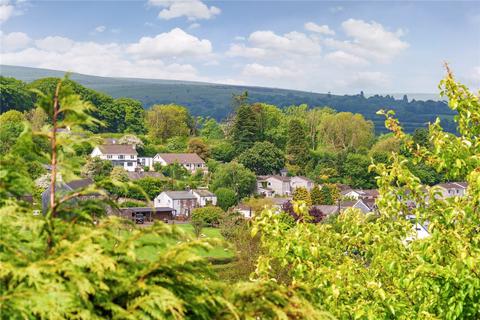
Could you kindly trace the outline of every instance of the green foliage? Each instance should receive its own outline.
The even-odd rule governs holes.
[[[231,141],[235,149],[235,152],[237,155],[250,148],[258,138],[258,133],[259,133],[255,114],[251,106],[247,105],[241,105],[238,109],[235,118],[231,136]]]
[[[216,189],[215,194],[217,197],[217,205],[225,211],[226,211],[231,207],[237,204],[237,202],[238,202],[236,193],[232,190],[227,188],[220,188]]]
[[[374,126],[372,122],[365,120],[361,114],[353,114],[349,112],[341,112],[339,113],[327,115],[322,122],[319,129],[319,134],[324,145],[332,146],[334,150],[341,151],[356,151],[363,147],[369,147],[374,135]]]
[[[237,196],[237,199],[240,199],[249,195],[254,191],[256,182],[256,177],[254,173],[240,164],[236,162],[230,162],[232,163],[223,164],[218,167],[215,172],[212,183],[212,190],[216,190],[220,188],[228,188],[234,191]]]
[[[219,143],[217,143],[213,146],[211,150],[211,154],[212,158],[218,161],[224,162],[228,162],[232,161],[235,156],[235,150],[234,145],[227,141],[223,141]]]
[[[210,151],[208,145],[200,138],[191,138],[188,143],[188,150],[186,150],[190,153],[195,153],[200,156],[203,160],[205,160],[209,157],[210,153]]]
[[[327,205],[333,205],[334,203],[334,197],[333,192],[334,192],[330,186],[326,184],[324,184],[320,190],[320,203],[318,204]]]
[[[191,129],[190,124],[191,119],[188,110],[184,107],[172,104],[168,105],[154,105],[146,112],[146,122],[151,139],[155,141],[163,142],[172,137],[185,137],[189,134]]]
[[[208,117],[201,122],[200,135],[200,136],[210,140],[215,139],[223,139],[224,135],[223,131],[221,127],[215,119],[211,118]]]
[[[302,123],[298,119],[293,119],[289,121],[288,132],[288,136],[286,154],[287,162],[291,168],[295,168],[295,174],[299,174],[303,172],[303,168],[306,164],[309,158],[309,150],[308,143],[306,139],[305,132]]]
[[[109,176],[113,168],[112,162],[107,160],[103,160],[97,157],[88,157],[86,162],[82,169],[82,176],[86,178],[90,178],[96,181],[100,181],[104,179]]]
[[[222,208],[221,207],[211,206],[205,206],[207,207],[202,207],[193,209],[192,212],[192,221],[195,220],[199,220],[203,221],[206,225],[213,226],[215,226],[219,224],[220,219],[222,216],[224,212]]]
[[[16,110],[21,112],[29,110],[33,108],[34,102],[34,95],[28,88],[26,84],[22,81],[12,78],[0,76],[0,114],[5,112],[9,110]]]
[[[238,162],[242,164],[247,168],[253,171],[258,175],[266,175],[270,174],[277,173],[283,168],[285,164],[284,155],[282,151],[274,146],[273,144],[267,141],[262,142],[257,142],[249,149],[243,152],[238,158]]]
[[[22,113],[18,111],[14,110],[10,110],[0,115],[0,154],[6,154],[12,147],[16,143],[18,138],[25,128],[23,122],[25,119]]]
[[[347,156],[343,165],[342,170],[344,173],[345,179],[345,183],[350,186],[354,188],[365,188],[369,189],[375,187],[375,174],[366,170],[371,162],[370,158],[364,155],[351,153],[347,155]]]
[[[189,176],[190,176],[190,172],[182,165],[177,163],[173,163],[165,166],[163,166],[160,164],[155,164],[155,169],[158,173],[158,170],[156,169],[160,169],[160,171],[164,176],[175,179],[183,179]]]
[[[310,206],[312,205],[312,200],[309,191],[304,187],[299,187],[294,190],[292,195],[294,201],[301,201]]]
[[[427,162],[437,170],[445,170],[448,177],[457,181],[466,178],[469,184],[467,196],[456,196],[446,199],[439,197],[437,188],[422,185],[420,179],[409,170],[407,158],[402,154],[395,153],[388,164],[382,163],[372,165],[371,169],[376,172],[380,195],[377,200],[378,214],[366,215],[354,209],[349,209],[327,223],[286,226],[275,212],[267,209],[255,222],[254,233],[259,232],[264,250],[257,263],[256,276],[258,280],[281,279],[290,287],[303,288],[307,298],[317,309],[329,311],[339,319],[475,319],[480,317],[480,280],[476,261],[480,261],[480,243],[478,206],[480,202],[480,143],[479,136],[480,105],[478,97],[470,93],[464,86],[457,84],[450,73],[441,83],[442,94],[448,97],[451,108],[458,111],[457,121],[460,135],[456,138],[444,133],[438,122],[431,124],[429,128],[430,147],[417,146],[412,138],[404,133],[392,113],[386,113],[386,127],[392,130],[413,156],[413,163]],[[424,238],[418,238],[417,223],[426,227],[429,234]],[[307,212],[307,206],[296,204],[296,211],[301,215]],[[415,217],[413,223],[407,219],[407,215]],[[279,269],[277,265],[289,267]]]
[[[311,199],[313,205],[318,205],[323,204],[322,198],[322,193],[318,185],[316,184],[315,184],[310,193]],[[323,190],[323,187],[322,188]]]
[[[110,173],[109,177],[111,178],[109,179],[119,182],[126,182],[128,181],[128,177],[127,173],[124,168],[119,166],[115,166]]]

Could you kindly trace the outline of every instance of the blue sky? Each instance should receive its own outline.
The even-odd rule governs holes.
[[[368,93],[434,93],[443,73],[442,62],[448,61],[459,79],[474,88],[480,88],[480,2],[434,1],[411,2],[375,1],[328,2],[324,1],[211,1],[189,0],[101,1],[52,1],[0,0],[1,46],[1,63],[63,70],[95,75],[204,81],[220,83],[254,85],[336,93],[356,93],[362,90]]]

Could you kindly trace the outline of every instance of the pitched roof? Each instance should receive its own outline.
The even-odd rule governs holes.
[[[149,172],[127,172],[127,175],[130,180],[137,180],[142,179],[148,177],[160,179],[164,178],[164,176],[162,173],[151,171],[147,171]]]
[[[304,176],[295,176],[290,178],[293,178],[291,179],[295,178],[303,180],[308,182],[312,182],[312,183],[314,182],[310,179]]]
[[[268,175],[264,176],[258,176],[257,179],[261,181],[265,181],[269,179],[276,179],[283,182],[290,182],[291,178],[289,177],[277,175]]]
[[[73,190],[75,190],[87,187],[93,184],[94,183],[92,179],[88,178],[85,179],[74,180],[65,184]]]
[[[103,154],[123,154],[136,155],[138,154],[133,145],[117,144],[105,144],[103,145],[99,145],[98,147]]]
[[[206,189],[196,189],[191,191],[197,194],[201,197],[214,197],[215,195],[215,194]]]
[[[196,153],[159,153],[155,156],[157,157],[157,156],[161,158],[168,164],[178,163],[180,164],[197,163],[205,163],[203,159],[199,157]]]
[[[165,191],[165,195],[166,194],[172,199],[177,200],[181,200],[196,199],[196,198],[191,192],[187,191]]]
[[[338,213],[338,205],[315,205],[314,207],[319,209],[322,212],[327,215],[329,215],[333,214]]]
[[[445,183],[440,183],[436,185],[438,186],[447,189],[456,189],[460,188],[462,189],[466,189],[468,184],[465,182],[447,182]]]

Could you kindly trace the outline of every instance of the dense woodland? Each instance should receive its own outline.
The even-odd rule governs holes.
[[[114,98],[67,80],[64,85],[92,105],[91,116],[99,121],[88,125],[82,125],[83,134],[96,138],[99,144],[104,137],[124,138],[127,144],[129,137],[136,143],[139,156],[153,156],[159,152],[196,152],[208,163],[210,175],[191,175],[180,167],[157,169],[170,179],[160,182],[149,179],[135,182],[145,186],[151,198],[163,190],[182,190],[188,187],[209,187],[213,192],[222,187],[234,190],[237,201],[251,195],[255,186],[255,175],[277,174],[282,168],[286,168],[290,175],[304,175],[319,184],[345,184],[355,188],[372,188],[376,186],[375,175],[367,170],[372,161],[388,163],[390,152],[401,152],[410,160],[410,154],[401,141],[392,134],[375,135],[374,124],[361,115],[347,112],[338,112],[329,107],[310,108],[306,105],[292,106],[282,109],[276,106],[263,103],[251,103],[248,92],[233,96],[231,102],[232,113],[222,123],[210,117],[193,117],[186,107],[173,104],[153,106],[145,111],[140,102],[130,98]],[[12,78],[0,78],[2,89],[2,103],[3,109],[1,135],[4,141],[3,152],[7,152],[23,129],[22,121],[28,120],[33,128],[37,130],[52,123],[51,118],[35,106],[42,94],[53,95],[58,78],[44,78],[28,84]],[[83,176],[93,177],[98,181],[110,178],[112,167],[94,159],[85,162],[91,149],[88,145],[75,144],[76,156],[80,163],[85,163]],[[431,185],[446,180],[443,171],[439,172],[427,164],[414,164],[409,160],[408,166],[426,184]],[[426,147],[430,146],[427,129],[417,128],[412,135],[415,143]],[[132,189],[125,193],[112,186],[109,190],[117,195],[144,201],[146,196]],[[30,162],[22,166],[36,166],[28,169],[33,180],[45,173],[40,165]],[[48,152],[48,143],[44,143],[42,152]]]
[[[308,108],[303,105],[280,109],[272,105],[250,102],[247,94],[233,96],[231,116],[221,123],[213,119],[193,117],[185,107],[174,105],[157,105],[146,111],[133,99],[115,99],[83,87],[67,79],[44,79],[28,84],[2,77],[2,104],[9,107],[0,117],[1,158],[0,177],[0,316],[7,319],[394,319],[478,319],[480,315],[480,231],[480,105],[478,97],[456,82],[449,71],[440,87],[456,117],[458,136],[445,132],[438,121],[412,135],[406,134],[392,112],[380,112],[391,134],[375,136],[372,122],[357,114],[338,112],[330,108]],[[161,169],[169,188],[180,188],[198,183],[213,189],[222,201],[219,208],[207,208],[196,212],[192,221],[196,236],[190,236],[177,227],[158,222],[147,228],[139,228],[127,221],[105,213],[104,204],[115,205],[113,197],[135,190],[146,199],[154,186],[137,184],[127,180],[121,171],[109,168],[107,163],[87,158],[91,148],[105,137],[114,137],[137,143],[141,154],[150,155],[160,151],[195,151],[207,160],[211,174],[204,177],[184,173],[174,166]],[[318,183],[331,184],[341,182],[360,187],[378,187],[378,212],[366,215],[354,208],[327,219],[309,210],[308,195],[297,193],[290,207],[281,212],[266,208],[249,222],[227,208],[253,192],[256,174],[274,173],[285,166],[291,174],[307,175]],[[52,173],[46,185],[89,175],[97,181],[96,186],[70,194],[51,193],[51,207],[45,215],[33,215],[31,203],[24,198],[36,192],[48,164]],[[221,240],[202,237],[198,226],[205,222],[218,225],[224,241],[235,250],[235,259],[227,265],[219,265],[198,253],[216,249]],[[468,181],[468,196],[445,198],[434,197],[438,189],[428,186],[440,180]],[[419,240],[407,215],[415,217],[414,223],[428,224],[429,237]],[[97,192],[104,200],[72,201],[72,197]],[[52,126],[59,129],[70,128],[69,132],[52,130]]]
[[[72,79],[85,86],[108,94],[114,97],[130,97],[142,102],[143,106],[147,109],[156,104],[169,104],[173,102],[188,108],[193,116],[211,117],[218,121],[222,121],[232,113],[231,97],[248,90],[250,103],[259,102],[277,106],[282,109],[294,105],[305,104],[311,107],[322,106],[329,106],[340,112],[360,113],[368,120],[373,120],[376,133],[387,133],[383,118],[376,114],[379,108],[386,108],[394,111],[408,133],[413,133],[416,128],[426,128],[429,122],[435,121],[436,117],[440,117],[445,131],[455,132],[455,125],[452,121],[456,111],[449,109],[445,101],[428,100],[424,101],[405,96],[401,98],[385,95],[366,96],[362,92],[352,95],[324,94],[272,88],[234,86],[204,83],[166,80],[109,78],[72,74]],[[41,78],[50,77],[62,77],[63,73],[59,71],[22,67],[2,66],[1,71],[2,75],[9,76],[31,82]]]

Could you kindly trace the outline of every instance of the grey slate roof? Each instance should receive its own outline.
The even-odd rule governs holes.
[[[195,153],[160,153],[156,155],[160,157],[168,164],[178,163],[181,164],[187,164],[192,163],[199,164],[203,164],[206,162]]]
[[[136,155],[138,154],[134,147],[135,146],[130,145],[120,144],[103,144],[105,145],[100,145],[98,146],[100,150],[101,150],[103,154],[119,154]]]
[[[215,194],[206,189],[196,189],[191,191],[197,194],[202,197],[214,197],[215,195]]]
[[[165,191],[165,192],[171,199],[176,200],[181,200],[196,199],[196,198],[191,192],[187,191]]]

